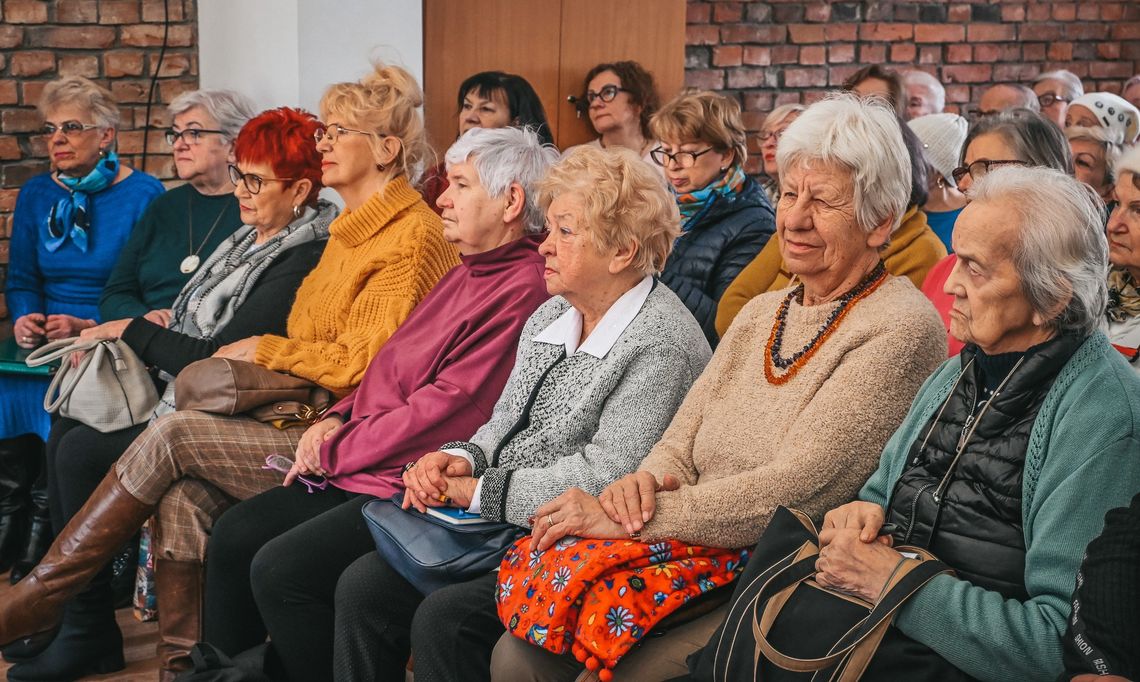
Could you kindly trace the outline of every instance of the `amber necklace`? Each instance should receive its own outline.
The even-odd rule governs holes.
[[[775,322],[765,348],[764,363],[765,377],[770,384],[781,385],[791,380],[810,359],[837,328],[849,312],[857,303],[871,294],[885,281],[887,273],[881,260],[872,271],[853,288],[838,299],[839,304],[805,347],[788,357],[782,355],[783,338],[786,329],[789,307],[794,300],[802,300],[804,289],[802,284],[791,291],[781,303],[778,309]],[[776,367],[785,372],[780,375],[776,375]]]

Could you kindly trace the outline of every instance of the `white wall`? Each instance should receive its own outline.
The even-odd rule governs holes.
[[[261,109],[285,105],[300,106],[316,113],[321,94],[330,83],[356,80],[368,71],[370,58],[402,65],[423,82],[423,33],[422,2],[414,0],[198,0],[200,85],[204,88],[230,88],[246,93]]]

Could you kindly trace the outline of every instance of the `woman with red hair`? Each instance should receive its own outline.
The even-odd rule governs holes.
[[[229,167],[243,224],[203,261],[172,304],[170,324],[164,327],[145,317],[115,320],[83,331],[82,338],[122,339],[147,365],[158,368],[168,387],[155,411],[156,416],[173,410],[173,378],[186,365],[214,354],[223,345],[258,334],[285,334],[288,308],[282,301],[292,301],[304,277],[317,265],[329,235],[329,226],[338,211],[332,203],[318,199],[321,183],[320,157],[312,141],[319,122],[312,114],[298,109],[280,108],[262,113],[244,125],[234,144],[235,165]],[[71,679],[93,672],[109,672],[123,667],[122,638],[114,617],[110,565],[102,568],[87,588],[67,604],[62,627],[52,643],[37,655],[28,657],[38,647],[30,642],[21,647],[26,658],[11,671],[12,679]],[[49,498],[53,526],[59,531],[80,508],[119,457],[145,428],[146,423],[106,434],[71,419],[59,419],[53,426],[48,448]]]

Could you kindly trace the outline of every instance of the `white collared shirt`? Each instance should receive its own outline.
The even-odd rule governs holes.
[[[647,275],[640,282],[617,299],[610,307],[584,342],[579,345],[582,331],[583,319],[582,313],[572,306],[546,328],[534,337],[533,342],[565,346],[567,358],[581,351],[601,360],[606,356],[621,335],[637,316],[653,288],[653,276]],[[480,513],[480,504],[482,477],[477,483],[468,512],[474,514]],[[450,448],[442,451],[448,454],[466,458],[474,468],[474,460],[470,454],[459,448]]]

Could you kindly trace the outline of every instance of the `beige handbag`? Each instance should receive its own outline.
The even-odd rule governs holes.
[[[45,410],[80,422],[103,433],[124,429],[147,421],[158,401],[158,393],[146,366],[125,342],[119,340],[95,339],[83,341],[77,337],[53,341],[33,351],[25,360],[33,368],[59,359],[61,363],[46,392],[43,405]],[[72,366],[71,357],[75,353],[85,353],[77,366]]]
[[[178,410],[194,410],[230,416],[245,415],[260,421],[275,423],[278,427],[301,423],[314,423],[332,403],[332,396],[329,391],[307,380],[264,368],[256,364],[224,358],[208,358],[187,365],[177,376],[175,382],[175,405]]]

